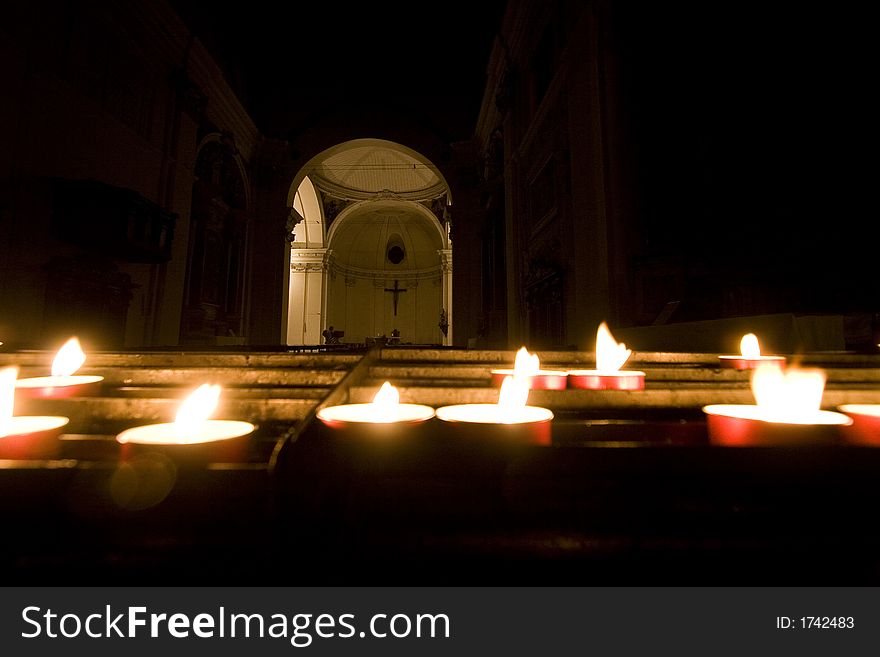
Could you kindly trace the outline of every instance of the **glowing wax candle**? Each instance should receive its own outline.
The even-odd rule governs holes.
[[[131,450],[157,449],[180,458],[199,460],[234,461],[241,460],[246,456],[250,443],[250,436],[256,426],[249,422],[234,420],[216,420],[208,419],[217,407],[221,390],[219,385],[202,384],[181,403],[174,422],[140,426],[123,431],[116,438],[126,451]]]
[[[516,376],[507,376],[502,383],[497,404],[483,403],[454,405],[437,408],[436,417],[454,430],[461,431],[478,440],[496,440],[509,443],[548,445],[552,442],[551,428],[554,415],[550,409],[526,405],[530,389],[527,381]]]
[[[743,336],[740,343],[741,355],[725,355],[719,356],[719,362],[722,367],[727,368],[733,368],[739,370],[750,370],[755,368],[759,365],[766,364],[775,365],[782,368],[786,362],[785,357],[777,356],[762,355],[758,339],[755,334],[750,333]]]
[[[326,407],[318,411],[317,416],[325,425],[333,429],[344,430],[358,429],[360,431],[375,429],[374,433],[380,433],[395,428],[417,425],[434,417],[434,407],[419,404],[399,403],[399,391],[386,380],[374,397],[372,402],[339,405]]]
[[[54,416],[14,416],[13,412],[18,368],[13,366],[0,370],[0,459],[13,459],[46,458],[55,455],[60,447],[58,437],[69,421],[68,417]]]
[[[740,446],[830,444],[840,437],[840,428],[851,424],[852,420],[844,414],[820,409],[826,376],[821,369],[804,370],[795,368],[784,371],[774,364],[763,364],[752,370],[751,385],[756,404],[720,404],[704,406],[703,410],[706,415],[710,443],[719,445]]]
[[[852,424],[844,429],[842,433],[843,441],[849,444],[871,446],[880,446],[880,404],[845,404],[838,407],[838,410],[852,419]]]
[[[629,358],[632,352],[624,344],[616,342],[609,330],[606,323],[602,322],[597,331],[596,354],[596,370],[570,370],[568,381],[572,388],[596,390],[644,390],[645,373],[640,371],[620,369]]]
[[[523,346],[516,354],[513,369],[491,369],[492,380],[494,385],[500,386],[507,376],[516,376],[527,381],[530,389],[551,389],[558,390],[567,388],[567,372],[559,370],[541,370],[539,355],[531,353]]]
[[[51,370],[51,376],[23,378],[17,381],[16,386],[23,397],[28,398],[64,398],[79,395],[92,394],[98,390],[103,377],[95,375],[75,375],[76,371],[84,364],[86,357],[77,338],[73,336],[60,348],[53,362]]]

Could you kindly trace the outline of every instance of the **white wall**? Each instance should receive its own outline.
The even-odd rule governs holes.
[[[394,327],[401,331],[401,342],[420,344],[441,344],[442,336],[438,326],[442,291],[439,276],[417,280],[399,280],[399,288],[408,290],[399,294],[397,317],[393,314],[393,294],[383,291],[393,286],[395,280],[351,277],[337,275],[329,280],[328,325],[333,325],[335,329],[345,331],[344,343],[364,342],[366,338],[384,334],[389,337]]]

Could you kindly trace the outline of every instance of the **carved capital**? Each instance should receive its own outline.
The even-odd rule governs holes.
[[[291,249],[291,271],[295,271],[322,272],[327,270],[326,249]]]
[[[320,263],[303,262],[301,263],[291,263],[291,272],[302,273],[319,273],[324,271]]]
[[[442,273],[447,274],[452,271],[452,249],[438,249],[437,252],[439,256],[440,260],[440,267]]]
[[[296,226],[304,220],[304,219],[295,208],[291,207],[287,217],[285,225],[286,235],[286,239],[289,243],[293,243],[295,240],[295,232]]]

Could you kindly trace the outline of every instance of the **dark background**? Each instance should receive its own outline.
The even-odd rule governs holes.
[[[573,145],[595,126],[609,152],[599,157],[622,238],[611,247],[617,281],[629,277],[619,296],[644,289],[646,301],[620,311],[619,325],[650,324],[670,302],[684,300],[670,322],[779,312],[880,315],[880,286],[875,265],[880,234],[875,189],[875,63],[870,6],[845,3],[814,7],[790,3],[645,3],[632,0],[530,0],[552,18],[579,15],[571,7],[588,6],[597,26],[599,62],[565,61],[573,80],[584,80],[594,68],[608,78],[595,85],[603,118],[566,116],[565,129],[574,133]],[[271,139],[251,165],[255,181],[266,171],[299,170],[316,147],[358,137],[392,137],[414,149],[437,145],[431,156],[451,175],[462,152],[474,161],[456,184],[461,191],[483,196],[477,174],[487,145],[473,142],[468,150],[445,147],[473,137],[487,79],[488,59],[499,32],[504,2],[385,3],[211,2],[169,0],[216,57],[261,132]],[[48,0],[37,5],[13,3],[4,26],[8,35],[18,37],[34,63],[63,76],[75,75],[80,60],[117,76],[102,93],[108,98],[140,98],[138,72],[90,61],[113,57],[114,39],[91,52],[72,29],[106,5],[78,0]],[[37,162],[43,169],[78,179],[92,174],[50,110],[53,101],[17,100],[18,85],[7,89],[13,116],[49,116],[45,135],[37,119],[23,122],[35,133],[16,140],[6,151],[14,172]],[[472,241],[501,233],[506,217],[522,232],[527,218],[520,208],[506,207],[490,218],[477,203],[457,205],[454,224],[476,226],[468,235]],[[513,265],[500,258],[480,274],[482,287],[505,302],[517,292],[489,280],[505,281]],[[27,217],[17,184],[10,179],[1,219]],[[100,163],[119,157],[112,145],[97,137],[89,157]],[[567,39],[584,38],[584,31],[566,24],[556,28],[563,57]],[[499,300],[494,335],[506,338],[507,307]],[[131,188],[139,167],[124,163],[117,182]],[[511,126],[507,162],[517,160],[518,126]],[[583,169],[565,182],[571,190],[589,189]],[[572,235],[591,234],[582,228],[591,218],[571,215]],[[459,336],[479,332],[475,301],[469,326],[462,326]],[[526,125],[533,117],[515,107],[506,118]],[[545,27],[525,24],[520,28],[535,39],[542,38]],[[63,110],[78,125],[82,107]],[[512,199],[516,178],[508,175],[506,194]],[[513,66],[530,68],[528,54]],[[504,235],[493,248],[504,254]],[[8,244],[15,243],[14,231],[6,231]]]
[[[640,257],[668,261],[693,272],[712,271],[707,285],[723,285],[727,279],[767,290],[769,312],[871,313],[880,310],[880,290],[874,268],[876,246],[880,239],[873,182],[875,145],[871,24],[865,4],[843,3],[811,7],[789,2],[715,3],[682,2],[648,3],[620,0],[594,4],[616,27],[611,36],[620,59],[619,109],[633,147],[625,154],[634,182],[630,199],[636,209]],[[503,15],[504,2],[387,3],[286,3],[255,0],[244,5],[205,5],[195,0],[173,0],[173,5],[218,58],[260,129],[269,136],[294,140],[322,114],[339,105],[366,111],[391,107],[404,110],[451,143],[473,135],[485,84],[487,61]],[[695,317],[715,317],[714,308],[698,308]],[[676,319],[687,319],[684,307]]]
[[[873,77],[866,12],[848,3],[811,7],[789,3],[669,3],[644,5],[622,2],[621,39],[625,73],[622,91],[636,146],[634,158],[643,254],[681,262],[695,280],[705,271],[710,284],[732,281],[765,292],[767,312],[834,313],[877,312],[880,296],[875,269],[878,226],[872,155],[876,145],[873,123],[876,107],[868,81]],[[703,308],[703,317],[719,315],[713,308]]]
[[[485,82],[485,71],[495,33],[500,27],[505,1],[491,0],[418,3],[404,1],[341,3],[328,2],[284,3],[271,0],[255,0],[244,4],[212,3],[210,11],[200,0],[172,0],[172,5],[227,71],[228,79],[264,135],[283,139],[308,129],[311,120],[337,105],[405,108],[452,141],[469,138],[474,132]]]

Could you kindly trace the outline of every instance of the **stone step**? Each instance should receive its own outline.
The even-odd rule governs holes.
[[[235,353],[183,352],[144,352],[138,353],[116,352],[87,352],[85,368],[127,368],[131,367],[174,368],[220,367],[243,368],[306,368],[327,370],[332,369],[349,370],[362,359],[363,354],[303,354],[281,353]],[[20,351],[4,353],[0,350],[0,366],[15,365],[40,369],[47,375],[57,352],[47,351]]]
[[[569,389],[560,391],[550,390],[532,390],[527,401],[531,405],[572,412],[621,411],[636,413],[645,409],[675,409],[698,410],[708,404],[754,404],[754,398],[749,387],[719,386],[697,387],[672,386],[661,388],[650,388],[640,391],[600,391]],[[401,402],[423,404],[436,407],[448,405],[478,403],[497,403],[499,389],[490,387],[466,387],[402,386],[398,388]],[[835,388],[826,389],[823,399],[823,408],[833,408],[841,404],[858,403],[880,403],[880,389],[867,390],[861,387],[839,389]],[[350,391],[350,403],[362,403],[371,401],[380,385],[354,386]]]
[[[374,379],[395,380],[404,381],[414,379],[429,380],[435,378],[447,381],[461,381],[476,385],[482,383],[491,384],[491,371],[494,367],[453,364],[447,365],[434,365],[421,363],[392,364],[382,363],[369,368],[369,376]],[[655,382],[749,383],[751,372],[745,370],[741,371],[729,368],[714,368],[691,365],[676,367],[646,366],[641,368],[646,374],[646,385]],[[880,385],[880,368],[834,368],[823,368],[829,382],[862,382]],[[579,369],[567,363],[558,365],[559,370]],[[624,369],[637,369],[628,365]]]
[[[488,364],[493,367],[512,367],[516,356],[517,350],[427,349],[423,348],[385,347],[380,350],[379,360],[383,362],[404,361],[424,361],[438,363],[455,363]],[[707,354],[664,352],[633,352],[627,365],[650,362],[692,364],[696,363],[718,364],[718,354]],[[538,354],[541,364],[570,363],[585,367],[595,364],[595,353],[591,351],[538,351],[531,352]]]
[[[224,399],[289,399],[322,400],[329,393],[330,387],[268,387],[256,386],[248,387],[224,386],[221,394]],[[106,386],[97,396],[105,397],[146,398],[173,398],[181,400],[192,390],[188,388],[164,386],[123,386],[112,388]]]
[[[99,375],[104,377],[103,386],[195,386],[205,383],[216,383],[224,386],[237,387],[262,386],[285,387],[289,386],[310,387],[314,386],[325,387],[337,385],[344,377],[348,369],[286,368],[220,367],[119,367],[115,368],[83,367],[76,373],[86,375]],[[48,374],[43,370],[27,367],[19,370],[19,378],[42,376]]]
[[[422,361],[436,363],[486,364],[492,367],[512,367],[516,356],[516,350],[425,349],[421,348],[387,347],[381,349],[378,360],[384,363],[411,361]],[[664,366],[681,365],[699,365],[709,367],[718,367],[718,353],[659,352],[655,351],[634,351],[625,365],[629,369],[643,369],[642,365],[659,364]],[[880,368],[880,354],[860,354],[849,352],[812,352],[805,354],[777,354],[786,356],[790,362],[799,362],[805,366],[869,367]],[[570,364],[586,370],[595,365],[595,353],[591,351],[545,351],[537,350],[542,365]]]
[[[369,369],[369,377],[377,379],[427,379],[436,378],[451,381],[470,381],[474,383],[491,383],[492,370],[498,368],[510,369],[505,365],[487,364],[433,363],[421,361],[387,362],[373,364]],[[646,384],[650,381],[699,381],[715,383],[749,382],[752,373],[747,370],[692,364],[667,366],[663,364],[644,364],[641,368],[627,363],[623,369],[644,371]],[[842,367],[837,364],[830,367],[813,364],[801,366],[819,368],[825,371],[828,381],[841,383],[858,382],[880,384],[880,364],[876,367],[855,366]],[[589,365],[566,362],[542,365],[542,368],[564,370],[591,369]]]

